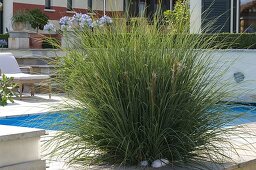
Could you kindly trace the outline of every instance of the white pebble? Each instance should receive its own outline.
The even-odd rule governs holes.
[[[161,160],[156,160],[152,162],[151,166],[154,168],[159,168],[167,165],[168,163],[169,165],[169,161],[166,159],[159,159]]]
[[[141,161],[140,164],[140,166],[145,167],[149,165],[148,161],[144,160],[146,161]]]

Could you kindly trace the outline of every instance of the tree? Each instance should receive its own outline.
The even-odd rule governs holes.
[[[31,27],[37,30],[38,33],[38,29],[43,30],[45,24],[46,25],[48,22],[48,18],[49,20],[48,16],[43,13],[42,13],[40,9],[34,9],[29,11],[30,17],[29,24],[30,22]]]

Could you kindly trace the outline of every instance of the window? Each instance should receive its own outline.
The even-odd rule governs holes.
[[[202,11],[203,11],[201,15],[202,19],[202,30],[207,33],[211,33],[228,32],[232,32],[233,25],[231,21],[231,1],[229,0],[204,0],[202,4]]]
[[[72,11],[73,9],[72,0],[67,0],[67,9],[68,11]]]
[[[88,0],[88,9],[91,10],[92,10],[92,0]]]
[[[45,0],[45,9],[51,9],[51,0]]]
[[[129,12],[129,16],[134,17],[141,17],[146,16],[150,19],[153,19],[153,16],[156,11],[158,7],[161,7],[162,12],[163,11],[171,9],[171,8],[175,3],[178,0],[135,0],[131,1],[127,0],[124,0],[124,11],[128,11]]]
[[[139,2],[138,6],[139,10],[138,8],[139,12],[139,17],[144,17],[144,15],[146,7],[146,3],[144,2]]]

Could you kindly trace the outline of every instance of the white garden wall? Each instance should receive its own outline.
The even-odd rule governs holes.
[[[227,82],[232,84],[230,88],[232,87],[233,92],[232,92],[237,99],[235,100],[238,100],[242,102],[256,102],[256,50],[251,50],[243,49],[239,50],[232,49],[228,50],[214,50],[210,51],[211,55],[215,61],[219,62],[220,65],[223,64],[223,70],[228,68],[228,70],[224,72],[224,74],[223,79],[229,81]],[[235,80],[235,78],[234,74],[237,73],[242,73],[244,76],[244,80],[238,84]]]

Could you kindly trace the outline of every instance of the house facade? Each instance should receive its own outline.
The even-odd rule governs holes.
[[[118,13],[122,14],[124,10],[124,0],[105,0],[107,1],[101,0],[0,0],[0,33],[4,33],[8,30],[12,30],[12,24],[11,20],[14,13],[19,10],[33,9],[37,8],[47,15],[52,22],[58,25],[58,21],[61,17],[66,16],[70,16],[74,15],[74,12],[78,12],[85,13],[92,10],[100,15],[103,15],[104,8],[107,13],[111,15],[112,12]]]
[[[11,19],[14,13],[19,10],[22,10],[38,8],[48,16],[51,21],[57,24],[59,19],[63,16],[72,16],[75,12],[79,12],[83,13],[92,11],[97,14],[100,15],[106,14],[110,16],[115,15],[122,16],[129,7],[129,12],[131,16],[140,16],[145,13],[149,16],[153,14],[156,9],[159,5],[165,10],[172,9],[174,5],[176,0],[0,0],[0,33],[4,33],[8,30],[12,30],[12,24]]]
[[[112,16],[113,14],[121,16],[128,10],[130,15],[136,17],[144,15],[151,16],[160,5],[163,10],[172,9],[175,4],[176,0],[0,0],[0,33],[4,33],[7,30],[12,30],[12,24],[11,19],[14,13],[19,10],[39,8],[49,17],[49,19],[58,24],[58,20],[63,16],[73,16],[74,11],[83,13],[92,11],[99,15],[106,14]],[[207,31],[210,32],[229,32],[233,33],[244,32],[256,32],[256,0],[190,0],[191,18],[191,32],[194,33]],[[211,21],[211,28],[206,30],[204,29],[209,23]]]

